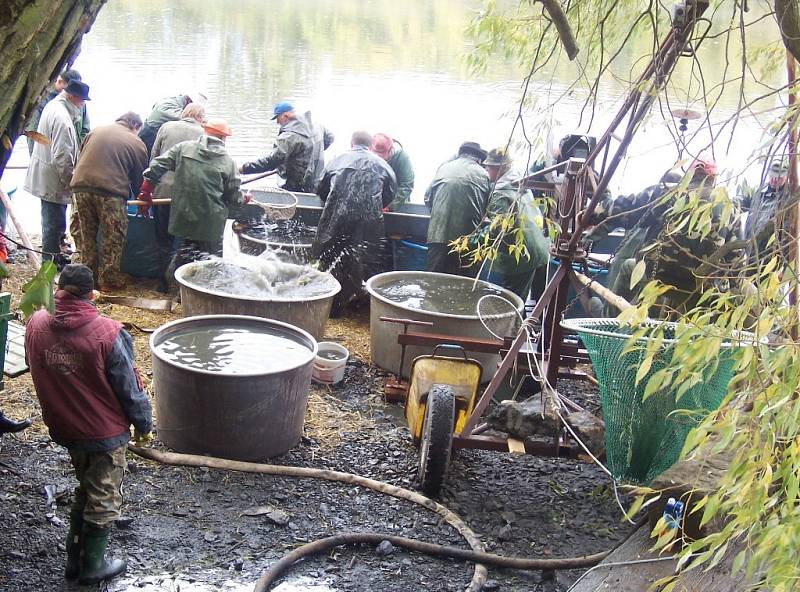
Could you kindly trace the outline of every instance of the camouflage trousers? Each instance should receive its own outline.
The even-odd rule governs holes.
[[[73,193],[73,213],[70,223],[70,231],[76,243],[76,253],[73,257],[73,262],[81,263],[92,269],[100,286],[119,286],[125,284],[125,277],[120,270],[128,223],[125,199],[121,197],[111,196],[88,192],[81,191]],[[101,242],[102,249],[98,248]]]
[[[85,521],[103,527],[108,526],[119,518],[122,501],[122,484],[126,463],[126,444],[106,452],[91,452],[72,448],[68,449],[79,485],[75,488],[71,514],[82,514]]]

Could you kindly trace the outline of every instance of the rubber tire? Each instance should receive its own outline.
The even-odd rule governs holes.
[[[437,496],[441,489],[448,468],[451,455],[455,417],[455,398],[453,390],[449,385],[436,384],[432,386],[427,399],[419,452],[419,468],[418,472],[421,490],[428,496]]]

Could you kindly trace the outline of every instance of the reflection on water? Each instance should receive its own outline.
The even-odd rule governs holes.
[[[296,341],[278,334],[272,330],[259,328],[245,329],[224,328],[220,326],[177,331],[156,346],[161,358],[188,368],[226,374],[246,374],[280,372],[300,365],[309,360],[309,349]]]
[[[237,162],[261,156],[270,148],[278,127],[270,119],[271,106],[278,100],[291,99],[299,109],[308,109],[338,136],[327,156],[346,150],[353,130],[385,131],[401,140],[415,165],[417,184],[412,200],[419,201],[437,166],[451,155],[463,140],[476,140],[489,147],[506,143],[520,95],[522,72],[511,63],[497,59],[479,79],[469,78],[463,58],[471,46],[462,31],[482,2],[478,0],[417,0],[366,2],[362,0],[205,0],[117,0],[104,5],[75,65],[91,87],[93,99],[89,106],[93,125],[108,123],[129,108],[146,115],[155,99],[187,89],[202,87],[210,97],[209,114],[229,119],[236,131],[227,146]],[[611,186],[613,192],[638,190],[654,182],[676,161],[677,151],[660,114],[641,130]],[[557,136],[574,131],[589,131],[599,135],[615,113],[623,88],[611,75],[599,88],[599,104],[591,130],[575,130],[586,94],[579,89],[564,95],[550,114]],[[722,168],[737,169],[746,160],[769,115],[745,118],[737,128],[737,136],[728,155],[720,145],[716,155]],[[574,65],[561,63],[556,72],[544,72],[532,95],[540,104],[555,100],[574,79]],[[709,86],[723,74],[722,39],[711,38],[699,48],[700,59],[708,61]],[[691,60],[683,60],[676,72],[671,106],[685,106],[686,96],[679,88],[693,77]],[[739,99],[735,83],[723,95],[713,119],[718,123],[731,114]],[[763,43],[774,24],[766,21],[752,33],[749,44]],[[38,227],[38,203],[28,199],[28,212],[22,216],[28,226]],[[623,64],[636,63],[637,53],[650,49],[648,40],[637,40]],[[27,165],[25,142],[18,142],[12,164]],[[13,171],[3,183],[21,185],[25,173]],[[530,134],[538,121],[525,121]],[[704,134],[696,143],[706,144],[709,134]]]

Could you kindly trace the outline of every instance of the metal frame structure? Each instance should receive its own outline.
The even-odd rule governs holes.
[[[536,355],[542,362],[544,388],[569,410],[580,410],[580,406],[554,391],[561,364],[565,358],[575,361],[577,353],[565,349],[560,321],[567,306],[568,289],[574,287],[585,310],[589,308],[585,285],[579,281],[573,268],[573,262],[585,266],[587,254],[579,245],[580,238],[625,154],[637,130],[659,93],[665,86],[679,57],[694,52],[691,37],[696,25],[708,6],[707,0],[687,0],[686,19],[672,27],[654,57],[636,81],[631,91],[609,126],[585,160],[573,158],[542,170],[522,181],[525,187],[555,191],[557,205],[555,219],[560,231],[551,254],[559,259],[559,265],[536,304],[513,340],[480,340],[443,335],[407,332],[408,324],[397,340],[404,347],[408,345],[434,345],[438,343],[453,343],[473,351],[494,352],[504,354],[500,365],[478,400],[471,415],[460,434],[454,437],[454,447],[508,450],[508,439],[480,435],[487,427],[479,422],[490,401],[515,364],[523,361],[527,354]],[[554,445],[524,442],[525,452],[542,455],[575,457],[579,451],[568,443],[563,434],[555,434]],[[529,333],[540,318],[544,318],[544,353],[524,352]],[[561,185],[543,183],[533,178],[562,169],[565,177]],[[624,131],[610,161],[611,139],[617,137],[616,132],[626,119]],[[594,165],[602,154],[602,162],[599,175],[594,172]],[[395,383],[395,390],[402,389],[402,383]]]

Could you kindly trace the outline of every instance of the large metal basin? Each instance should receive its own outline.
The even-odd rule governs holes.
[[[256,317],[227,315],[212,315],[182,319],[165,324],[155,331],[150,339],[158,436],[165,445],[179,452],[194,454],[205,454],[236,460],[255,461],[283,454],[298,443],[302,435],[313,362],[317,352],[317,343],[307,332],[288,324]],[[165,359],[156,347],[168,338],[182,331],[214,326],[254,328],[260,326],[309,348],[307,360],[293,368],[277,372],[268,372],[249,374],[228,374],[190,368]]]
[[[372,362],[382,368],[397,373],[402,349],[396,340],[403,327],[398,324],[381,321],[380,317],[407,319],[432,322],[432,327],[410,327],[414,332],[435,333],[464,337],[491,339],[495,337],[485,329],[477,315],[450,314],[426,311],[396,303],[376,293],[377,288],[397,281],[436,276],[454,283],[467,283],[471,285],[475,280],[459,276],[428,272],[398,271],[376,275],[367,282],[366,288],[370,295],[370,350]],[[483,321],[496,333],[503,336],[515,334],[519,323],[517,313],[522,313],[524,304],[516,294],[488,282],[478,281],[479,285],[490,286],[501,293],[503,297],[513,303],[517,312],[512,311],[510,305],[507,313],[492,315],[483,314]],[[479,360],[483,367],[482,382],[490,380],[501,356],[493,354],[479,354],[470,352],[470,357]],[[407,378],[414,357],[433,353],[433,348],[408,346],[406,350],[403,376]]]
[[[195,268],[212,264],[213,260],[192,262],[175,270],[175,278],[180,287],[182,313],[184,317],[219,314],[255,316],[285,322],[305,330],[317,340],[322,340],[334,297],[341,289],[340,284],[331,276],[330,280],[335,288],[329,292],[320,296],[298,299],[272,298],[259,298],[243,295],[235,295],[209,289],[190,282],[185,278]]]

